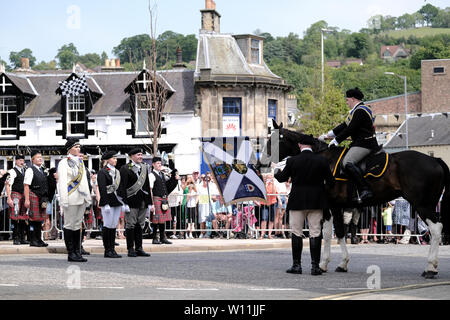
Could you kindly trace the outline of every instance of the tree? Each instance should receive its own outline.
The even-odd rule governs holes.
[[[53,60],[49,62],[42,61],[38,64],[33,67],[33,70],[56,70],[57,68],[57,62],[54,60]]]
[[[425,22],[426,22],[427,26],[432,25],[435,18],[438,14],[439,10],[438,8],[428,3],[428,4],[422,7],[418,12],[422,14],[423,17]]]
[[[121,42],[117,47],[113,48],[113,54],[120,58],[122,62],[137,63],[143,61],[145,56],[149,54],[152,45],[150,37],[148,34],[142,34],[127,38],[124,38]]]
[[[400,29],[407,29],[414,28],[416,23],[414,16],[406,13],[406,14],[403,15],[397,18],[397,27]]]
[[[434,19],[433,23],[433,27],[440,28],[450,28],[450,7],[448,7],[444,10],[439,10],[438,14],[437,15]]]
[[[442,41],[436,40],[430,44],[426,47],[422,47],[414,54],[412,56],[410,60],[410,67],[416,70],[421,68],[421,61],[431,59],[448,59],[450,56],[450,50],[449,46]]]
[[[70,69],[78,62],[79,54],[77,49],[73,43],[71,43],[67,45],[63,45],[58,51],[58,53],[56,56],[59,66],[63,69]]]
[[[373,50],[372,48],[373,46],[369,36],[367,34],[359,33],[354,33],[345,41],[345,47],[347,48],[346,53],[346,57],[352,57],[366,59],[369,54]]]
[[[36,58],[34,57],[32,52],[30,49],[26,48],[19,52],[11,52],[9,58],[13,69],[21,68],[22,65],[21,58],[28,58],[29,60],[30,67],[34,66],[36,62]]]
[[[91,69],[96,67],[102,65],[102,60],[100,56],[98,54],[94,53],[89,53],[79,57],[77,62],[79,62],[83,64],[88,68],[92,68]]]

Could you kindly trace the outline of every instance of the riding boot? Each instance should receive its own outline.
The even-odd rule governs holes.
[[[31,239],[30,246],[33,247],[44,247],[39,240],[40,240],[41,235],[40,226],[40,222],[32,221],[34,222],[30,222],[32,230],[31,231]]]
[[[77,255],[75,251],[74,234],[73,236],[74,231],[66,229],[63,229],[64,235],[64,239],[66,247],[68,254],[68,261],[71,262],[86,262],[85,259],[80,256]]]
[[[111,252],[112,253],[114,258],[122,258],[122,256],[117,254],[117,252],[115,250],[115,245],[116,229],[109,229],[110,246]]]
[[[20,244],[30,244],[30,242],[26,240],[25,239],[25,235],[27,231],[27,225],[25,221],[22,220],[18,222],[18,228],[19,238]]]
[[[135,241],[135,249],[137,256],[146,257],[150,257],[150,254],[149,254],[144,251],[142,246],[143,242],[143,231],[140,225],[138,224],[136,224],[134,229]]]
[[[129,257],[137,257],[137,254],[135,250],[134,249],[135,236],[133,235],[135,234],[134,229],[126,229],[125,231],[127,244],[128,256]]]
[[[11,221],[12,225],[13,245],[20,245],[19,227],[19,221],[17,220],[15,221],[13,220]]]
[[[361,201],[372,197],[373,195],[368,185],[363,176],[363,174],[360,168],[355,165],[351,163],[349,163],[345,166],[344,170],[345,172],[356,185],[359,192],[360,192],[359,196]]]
[[[103,245],[105,250],[104,255],[105,258],[114,258],[114,254],[112,252],[110,236],[110,229],[106,227],[103,226],[102,231],[102,237]]]
[[[165,224],[163,223],[164,224],[159,224],[160,238],[160,242],[163,244],[167,244],[169,245],[173,243],[169,241],[168,240],[165,231]]]
[[[321,254],[321,241],[322,241],[321,237],[317,237],[313,238],[310,238],[310,251],[312,264],[311,275],[322,275],[322,271],[319,266]]]
[[[81,250],[81,230],[75,230],[77,231],[72,231],[72,236],[74,247],[75,254],[77,255],[80,260],[80,262],[87,262],[88,260],[82,257]]]
[[[357,226],[352,222],[351,221],[350,226],[351,240],[351,244],[357,244],[358,242],[356,236]]]
[[[301,262],[301,258],[303,246],[303,238],[299,237],[294,234],[292,234],[291,242],[293,261],[293,266],[285,272],[288,272],[286,273],[298,274],[302,274]]]
[[[153,233],[153,237],[152,244],[159,245],[162,243],[158,240],[158,232],[157,234],[159,224],[152,224]],[[161,234],[161,229],[160,232]]]

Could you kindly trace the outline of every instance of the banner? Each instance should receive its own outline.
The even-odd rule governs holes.
[[[224,200],[227,205],[251,200],[265,201],[267,197],[266,189],[262,177],[258,175],[254,166],[256,162],[256,158],[254,154],[252,145],[248,137],[223,137],[218,138],[202,139],[202,151],[210,169],[219,191]]]

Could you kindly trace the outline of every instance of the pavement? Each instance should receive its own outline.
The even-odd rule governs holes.
[[[291,248],[291,239],[267,239],[261,240],[247,239],[170,239],[173,245],[153,245],[151,239],[144,239],[143,244],[144,251],[157,253],[172,252],[194,252],[215,251],[238,250],[256,250],[279,249],[284,249]],[[50,246],[43,248],[30,247],[29,245],[13,245],[12,241],[4,241],[0,242],[0,255],[9,254],[66,254],[67,252],[63,240],[51,240],[45,241]],[[86,251],[92,254],[103,254],[104,250],[102,240],[96,240],[90,239],[83,242],[83,246]],[[119,245],[115,249],[118,254],[127,254],[126,240],[122,239],[115,239]],[[309,247],[309,242],[304,240],[304,246]]]

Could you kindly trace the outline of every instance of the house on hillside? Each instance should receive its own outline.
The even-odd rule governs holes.
[[[396,60],[401,59],[407,58],[411,55],[411,50],[404,47],[406,46],[402,45],[394,45],[392,46],[382,46],[380,51],[380,57],[384,60],[388,62],[398,61]]]

